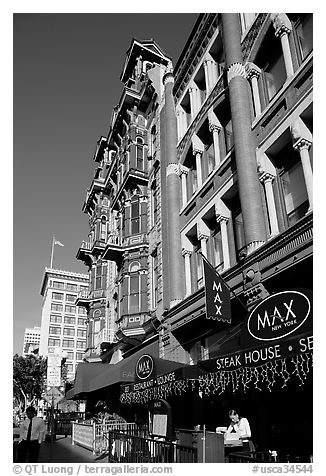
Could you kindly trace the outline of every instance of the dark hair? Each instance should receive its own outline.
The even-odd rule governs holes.
[[[230,417],[233,415],[238,415],[240,420],[241,418],[241,417],[238,411],[234,409],[231,409],[228,414],[229,418]]]
[[[26,413],[28,412],[36,414],[36,411],[34,407],[32,406],[30,406],[26,408]]]

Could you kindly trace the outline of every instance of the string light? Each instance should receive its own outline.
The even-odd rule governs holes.
[[[169,396],[176,395],[181,395],[189,390],[194,391],[199,390],[208,396],[216,394],[220,395],[230,388],[233,393],[242,390],[246,393],[252,386],[257,390],[262,391],[264,385],[270,393],[274,387],[280,380],[282,385],[281,388],[285,388],[292,375],[296,376],[299,380],[299,387],[304,384],[313,365],[313,357],[311,352],[290,358],[285,358],[271,361],[255,367],[242,367],[232,370],[221,370],[217,372],[209,372],[198,377],[198,379],[183,379],[167,383],[140,391],[129,392],[121,395],[120,399],[121,403],[129,404],[136,403],[146,403],[151,400],[161,399],[165,399]]]

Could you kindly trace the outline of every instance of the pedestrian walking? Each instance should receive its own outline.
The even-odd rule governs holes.
[[[26,409],[27,418],[21,423],[20,428],[20,434],[18,448],[18,463],[35,463],[38,461],[38,457],[41,443],[44,441],[45,437],[46,426],[44,420],[41,418],[36,416],[36,411],[34,407],[31,406]]]

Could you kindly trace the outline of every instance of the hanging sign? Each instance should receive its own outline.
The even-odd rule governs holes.
[[[261,345],[282,339],[288,336],[294,336],[302,333],[306,331],[312,331],[312,295],[311,291],[304,289],[299,289],[295,290],[289,290],[276,293],[267,297],[254,308],[249,315],[243,335],[241,340],[242,348],[252,345]]]
[[[209,319],[231,323],[231,306],[230,291],[229,289],[223,280],[209,263],[204,258],[203,261],[205,282],[206,313],[206,318]]]

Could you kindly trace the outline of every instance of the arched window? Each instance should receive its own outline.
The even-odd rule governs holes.
[[[140,312],[140,277],[139,272],[140,266],[139,262],[134,262],[130,264],[129,269],[130,274],[129,278],[128,295],[128,314],[132,314]]]
[[[142,170],[144,170],[144,141],[142,138],[138,137],[136,140],[136,165],[137,169]]]

